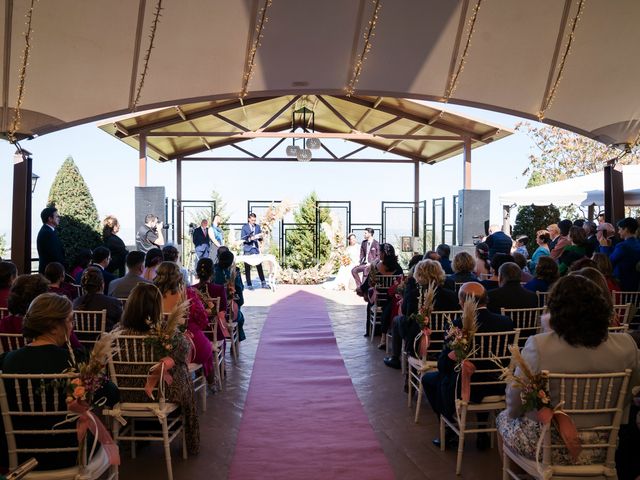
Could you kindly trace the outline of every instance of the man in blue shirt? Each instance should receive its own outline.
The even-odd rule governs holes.
[[[611,240],[602,235],[600,238],[600,252],[608,254],[614,269],[614,276],[619,280],[622,291],[637,291],[640,279],[640,272],[637,271],[636,266],[640,261],[640,242],[635,235],[638,228],[638,222],[633,218],[629,217],[621,220],[617,223],[618,233],[622,241],[612,247]]]

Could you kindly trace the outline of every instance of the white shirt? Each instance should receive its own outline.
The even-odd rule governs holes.
[[[365,263],[368,263],[368,259],[370,250],[372,245],[372,239],[371,239],[367,241],[367,245],[365,259]]]

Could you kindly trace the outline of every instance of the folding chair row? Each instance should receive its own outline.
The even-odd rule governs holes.
[[[382,317],[383,309],[382,305],[387,301],[388,295],[388,291],[395,281],[401,279],[404,275],[376,275],[376,284],[374,288],[375,292],[375,296],[374,303],[370,305],[368,310],[367,327],[370,337],[370,342],[373,342],[373,338],[375,334],[375,327],[382,324]]]

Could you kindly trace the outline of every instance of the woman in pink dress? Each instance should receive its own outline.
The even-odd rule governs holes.
[[[229,336],[226,326],[225,313],[227,309],[227,300],[225,286],[215,284],[211,282],[213,275],[213,270],[214,266],[213,261],[209,258],[202,258],[197,262],[196,272],[199,282],[191,287],[198,294],[205,304],[205,309],[207,309],[205,300],[219,298],[219,306],[216,314],[217,318],[217,339],[223,339]],[[209,315],[210,320],[212,321],[211,315]]]
[[[192,361],[202,365],[208,382],[213,383],[213,353],[212,344],[202,331],[209,326],[209,320],[202,302],[196,293],[192,290],[185,288],[182,274],[178,265],[173,262],[162,262],[157,269],[154,282],[162,294],[163,298],[163,312],[168,313],[185,300],[190,300],[189,313],[187,324],[187,332],[193,344],[193,350]]]

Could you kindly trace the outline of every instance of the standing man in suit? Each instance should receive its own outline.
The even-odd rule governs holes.
[[[356,283],[356,288],[360,287],[363,281],[360,277],[361,272],[364,276],[365,271],[369,265],[379,258],[380,246],[377,240],[373,239],[374,232],[374,228],[366,228],[364,232],[364,239],[361,245],[360,252],[360,264],[352,269],[351,273]]]
[[[212,240],[209,234],[208,221],[207,219],[202,219],[200,228],[194,228],[192,238],[195,250],[196,258],[196,262],[202,258],[210,258],[210,249]]]
[[[66,265],[64,248],[55,228],[59,225],[60,218],[56,207],[47,207],[41,211],[41,219],[43,224],[37,236],[37,248],[39,259],[39,273],[43,274],[47,265],[52,262],[57,262]]]
[[[256,216],[254,213],[250,213],[248,217],[248,223],[243,226],[241,232],[241,239],[243,242],[243,255],[252,255],[260,253],[259,241],[261,241],[263,237],[260,226],[256,224]],[[246,285],[249,290],[253,290],[250,273],[251,271],[251,265],[244,263],[245,271]],[[261,280],[262,288],[268,288],[265,279],[263,269],[261,264],[256,265],[256,266],[260,280]]]

